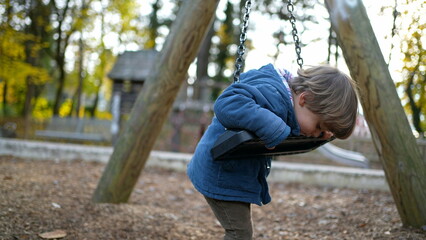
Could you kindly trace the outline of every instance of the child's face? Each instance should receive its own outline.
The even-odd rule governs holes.
[[[295,112],[298,123],[300,127],[300,134],[304,136],[311,137],[315,137],[330,138],[332,135],[332,133],[328,131],[320,120],[319,116],[308,109],[305,102],[306,92],[303,92],[295,96],[294,105]]]

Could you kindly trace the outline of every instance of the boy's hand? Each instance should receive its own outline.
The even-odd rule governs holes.
[[[321,139],[325,140],[330,138],[333,137],[333,133],[329,131],[325,131],[321,133],[320,139]]]
[[[271,147],[265,147],[269,150],[271,150],[275,149],[275,146]]]

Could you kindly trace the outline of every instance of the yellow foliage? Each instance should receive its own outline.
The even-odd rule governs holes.
[[[0,78],[10,83],[21,84],[25,84],[26,80],[29,76],[33,84],[41,84],[50,80],[50,76],[46,70],[42,68],[33,66],[30,64],[25,62],[27,57],[25,50],[25,41],[37,41],[34,36],[17,31],[9,27],[0,27]],[[33,57],[43,46],[43,44],[34,43],[30,53]]]
[[[66,101],[64,101],[64,102],[61,106],[59,110],[59,116],[61,117],[65,117],[70,115],[71,111],[72,103],[72,99],[66,99]]]
[[[53,113],[51,108],[49,106],[48,100],[45,98],[38,98],[36,102],[33,110],[32,115],[35,120],[44,120],[52,117]]]
[[[403,54],[403,64],[402,68],[403,80],[397,83],[397,87],[404,91],[402,98],[406,112],[411,115],[413,125],[418,132],[426,132],[426,123],[425,119],[426,113],[426,80],[425,76],[426,62],[426,36],[425,38],[426,19],[424,13],[425,2],[421,1],[408,1],[408,2],[398,7],[405,9],[401,11],[402,14],[399,32],[401,39],[401,51]]]
[[[155,41],[152,39],[147,40],[144,44],[144,49],[152,49],[155,45]]]
[[[229,35],[228,31],[227,33],[228,27],[226,24],[221,24],[217,32],[217,35],[220,39],[222,44],[224,45],[228,45],[233,43],[232,36],[233,35]]]
[[[104,112],[96,111],[95,113],[95,117],[98,119],[102,119],[111,120],[112,118],[112,113],[108,112]]]
[[[0,51],[2,59],[4,57],[12,59],[22,60],[25,59],[25,46],[23,45],[23,41],[30,40],[30,36],[27,34],[22,33],[18,32],[11,28],[2,28],[1,31]]]
[[[121,31],[125,32],[132,29],[132,20],[136,19],[137,18],[139,13],[138,14],[137,9],[139,9],[139,3],[136,1],[126,1],[112,0],[110,4],[110,10],[116,11],[120,14],[121,20],[120,18]]]

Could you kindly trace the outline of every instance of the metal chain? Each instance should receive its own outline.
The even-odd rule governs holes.
[[[237,83],[241,80],[239,80],[241,72],[244,66],[244,58],[243,58],[246,49],[245,44],[247,37],[249,15],[251,11],[251,0],[246,0],[245,5],[245,12],[243,18],[243,23],[241,28],[240,41],[237,51],[237,58],[235,64],[234,79],[234,83]],[[295,17],[293,13],[294,9],[294,5],[292,0],[288,0],[287,9],[290,15],[290,22],[292,26],[292,32],[293,38],[295,45],[295,49],[297,56],[297,63],[302,70],[303,64],[303,60],[301,56],[301,52],[300,41],[295,23],[296,21]]]
[[[297,56],[297,63],[299,66],[301,70],[303,66],[303,60],[301,56],[301,53],[300,40],[298,36],[298,33],[295,22],[297,22],[293,13],[294,9],[293,1],[292,0],[288,0],[288,2],[287,9],[290,15],[290,22],[292,26],[292,32],[293,38],[295,45],[295,49]]]
[[[238,83],[239,81],[240,74],[244,66],[244,60],[243,56],[245,52],[246,48],[245,46],[245,42],[247,38],[248,23],[250,11],[251,11],[251,0],[247,0],[245,3],[245,12],[243,18],[243,23],[241,29],[240,39],[240,43],[237,50],[237,58],[235,64],[234,79],[234,83]]]

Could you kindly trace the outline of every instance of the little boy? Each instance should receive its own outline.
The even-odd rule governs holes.
[[[193,157],[188,166],[187,173],[194,186],[205,198],[225,231],[225,239],[252,239],[253,232],[250,208],[251,204],[263,205],[271,202],[266,179],[270,171],[271,157],[250,157],[246,159],[229,159],[222,161],[216,161],[212,159],[211,149],[218,137],[227,129],[246,129],[256,134],[265,144],[266,148],[272,149],[290,135],[329,138],[333,136],[342,139],[348,138],[354,129],[357,112],[357,97],[354,83],[348,76],[333,67],[321,66],[298,71],[298,76],[293,78],[288,71],[276,68],[270,64],[256,70],[251,70],[241,75],[240,83],[235,83],[228,87],[219,97],[214,106],[215,115],[210,125],[198,144]]]

